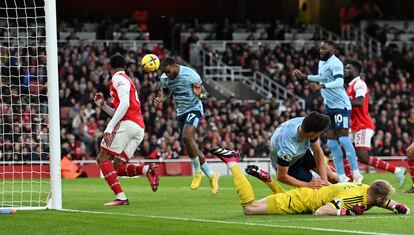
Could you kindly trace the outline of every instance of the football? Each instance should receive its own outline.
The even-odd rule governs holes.
[[[156,71],[159,67],[160,65],[160,61],[158,57],[156,55],[152,54],[148,54],[144,56],[141,61],[141,65],[144,71],[148,72],[152,72]]]

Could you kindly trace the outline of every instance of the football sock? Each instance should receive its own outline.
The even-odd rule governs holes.
[[[122,192],[117,194],[116,193],[116,198],[120,200],[127,200],[127,198],[124,192]]]
[[[123,191],[118,180],[118,176],[110,160],[106,160],[98,164],[98,165],[101,170],[105,180],[114,193],[116,195],[123,192]]]
[[[149,165],[144,165],[142,169],[142,173],[143,175],[147,175],[149,169]]]
[[[139,175],[143,174],[143,171],[144,165],[143,165],[125,164],[120,166],[116,169],[117,171],[118,176],[128,176],[130,177]]]
[[[344,148],[345,150],[346,156],[350,163],[352,171],[353,170],[359,170],[359,168],[356,154],[355,149],[349,137],[347,136],[341,136],[340,138],[339,136],[339,141]]]
[[[344,159],[343,162],[344,160],[344,168],[345,174],[349,179],[350,177],[351,182],[353,180],[351,168],[349,163],[348,159]]]
[[[229,166],[231,173],[232,171],[233,177],[234,185],[239,196],[240,202],[242,205],[247,204],[253,201],[254,201],[254,192],[252,187],[248,180],[242,171],[239,165],[236,164],[231,167]]]
[[[192,163],[192,165],[194,172],[201,171],[200,164],[198,156],[194,157],[190,157],[190,159]]]
[[[341,149],[338,140],[334,139],[328,139],[327,141],[327,145],[331,152],[333,161],[335,166],[336,172],[337,170],[338,175],[345,175],[344,171],[343,158],[342,150]]]
[[[212,178],[214,174],[213,170],[212,170],[207,162],[205,162],[201,165],[201,169],[204,173],[209,179],[213,179]]]
[[[370,156],[368,161],[368,165],[373,166],[376,168],[390,172],[394,173],[396,169],[396,167],[376,157],[374,157]]]
[[[410,160],[409,158],[408,163],[408,170],[411,176],[411,178],[414,185],[414,160]]]
[[[280,193],[284,193],[285,191],[278,183],[271,179],[271,181],[269,182],[265,182],[266,185],[271,189],[274,194]]]

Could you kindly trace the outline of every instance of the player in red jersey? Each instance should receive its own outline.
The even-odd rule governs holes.
[[[118,176],[127,176],[146,175],[154,193],[158,188],[159,181],[157,164],[153,163],[146,165],[129,164],[128,162],[143,139],[145,126],[141,112],[140,103],[134,83],[125,73],[125,59],[119,55],[113,55],[110,60],[110,71],[112,76],[112,80],[110,84],[110,93],[112,97],[112,108],[105,103],[102,93],[95,94],[94,102],[105,111],[108,115],[112,117],[104,132],[103,139],[100,146],[101,150],[98,156],[97,161],[98,165],[102,172],[106,181],[116,196],[116,199],[105,204],[106,206],[121,205],[129,205],[129,201],[124,193],[118,180]],[[111,160],[115,160],[112,165]]]
[[[355,145],[357,156],[359,161],[374,167],[394,173],[398,180],[401,188],[404,185],[406,169],[402,167],[396,167],[378,158],[369,155],[369,151],[371,148],[371,138],[373,137],[375,128],[374,124],[369,113],[369,95],[368,88],[364,80],[361,79],[359,75],[362,69],[362,65],[355,61],[351,61],[344,67],[344,79],[349,82],[346,91],[351,101],[352,106],[351,117],[351,138]],[[350,176],[350,169],[346,167],[346,174]],[[345,165],[348,165],[345,161]]]
[[[406,191],[406,193],[414,193],[414,142],[407,148],[406,152],[408,163],[409,169],[409,173],[410,173],[413,184],[413,186],[411,188]]]

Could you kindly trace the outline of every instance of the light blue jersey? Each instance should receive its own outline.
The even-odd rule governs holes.
[[[322,84],[324,84],[335,81],[337,79],[343,79],[344,75],[344,67],[342,62],[333,54],[327,61],[320,60],[318,68],[319,82]],[[325,105],[331,109],[344,109],[351,110],[352,108],[349,97],[346,93],[346,91],[342,85],[341,87],[333,88],[321,89],[321,94],[323,98]]]
[[[182,115],[190,111],[200,111],[203,115],[203,106],[201,100],[194,94],[193,89],[193,85],[197,84],[201,86],[202,81],[199,75],[192,69],[188,67],[180,65],[180,70],[178,75],[174,80],[170,80],[165,73],[162,74],[160,79],[162,87],[169,89],[175,101],[176,105],[177,116]]]
[[[289,163],[289,166],[291,166],[302,157],[303,157],[310,146],[310,140],[306,139],[299,139],[297,135],[297,131],[298,127],[303,123],[304,117],[300,117],[298,118],[294,118],[283,123],[277,128],[271,138],[270,149],[272,165],[275,167],[278,159],[279,158]]]

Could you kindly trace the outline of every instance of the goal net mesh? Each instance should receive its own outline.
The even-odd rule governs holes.
[[[50,190],[48,114],[47,83],[46,56],[46,38],[44,1],[32,0],[3,0],[0,4],[0,64],[1,68],[0,75],[0,208],[40,208],[46,206]]]

